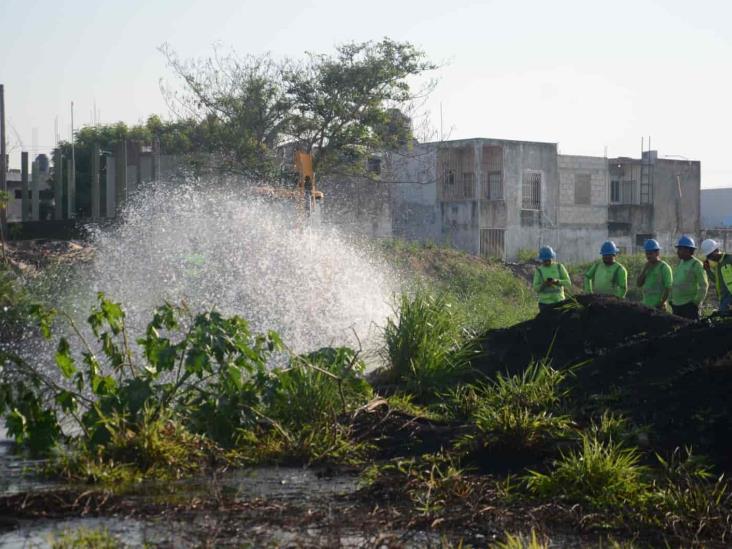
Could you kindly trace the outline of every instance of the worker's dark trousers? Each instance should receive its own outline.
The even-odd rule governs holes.
[[[689,303],[677,306],[672,304],[672,308],[673,314],[686,318],[693,320],[699,320],[699,307],[693,303]]]

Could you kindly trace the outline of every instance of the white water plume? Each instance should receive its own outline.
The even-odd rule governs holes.
[[[333,228],[326,225],[308,223],[291,201],[268,201],[246,197],[241,190],[213,188],[197,185],[156,185],[138,192],[125,210],[122,222],[92,231],[91,241],[95,250],[92,262],[79,268],[67,281],[59,301],[61,307],[74,309],[73,317],[85,319],[98,291],[124,306],[132,333],[141,334],[155,307],[165,302],[185,303],[194,311],[214,308],[228,315],[237,314],[250,321],[254,331],[276,330],[290,349],[301,353],[329,345],[356,344],[372,340],[391,312],[390,302],[398,286],[389,268]]]

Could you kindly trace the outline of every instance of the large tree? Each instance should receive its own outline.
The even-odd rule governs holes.
[[[412,139],[410,121],[403,113],[417,95],[410,85],[411,78],[435,68],[422,51],[408,43],[401,43],[386,38],[378,42],[351,43],[339,46],[333,55],[309,53],[303,61],[278,60],[269,55],[240,57],[233,54],[221,55],[216,50],[212,58],[183,62],[167,45],[160,48],[183,85],[181,89],[165,90],[170,104],[179,115],[208,122],[214,129],[211,133],[216,149],[238,171],[259,177],[272,174],[279,158],[278,149],[288,143],[313,154],[315,166],[321,173],[360,165],[359,159],[372,152],[404,145]]]

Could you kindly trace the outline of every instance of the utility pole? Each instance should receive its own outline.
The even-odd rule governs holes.
[[[99,175],[100,161],[100,147],[98,143],[92,144],[91,158],[91,217],[95,220],[100,217],[100,179]]]
[[[21,180],[22,184],[21,186],[22,190],[21,203],[21,220],[25,222],[29,220],[29,177],[28,162],[29,156],[28,152],[24,151],[21,154]]]
[[[54,199],[55,205],[54,220],[63,220],[63,186],[64,188],[63,180],[63,159],[61,150],[57,147],[54,152]]]
[[[39,215],[40,185],[40,180],[41,176],[39,162],[37,158],[31,162],[31,210],[30,219],[33,221],[39,221],[40,217]]]
[[[71,160],[68,177],[68,219],[73,219],[75,216],[76,200],[75,185],[76,187],[75,170],[75,142],[74,133],[74,104],[71,100]]]
[[[127,140],[124,138],[117,142],[115,149],[115,209],[114,216],[116,217],[121,211],[125,204],[127,197]]]
[[[3,244],[3,259],[5,255],[4,240],[7,233],[7,170],[5,119],[4,84],[0,84],[0,190],[5,194],[1,202],[4,204],[0,210],[0,234]]]

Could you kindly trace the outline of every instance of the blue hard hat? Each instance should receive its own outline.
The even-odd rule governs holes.
[[[649,239],[645,241],[644,246],[644,251],[647,252],[658,251],[662,249],[660,245],[657,240],[653,239]]]
[[[600,251],[601,256],[611,255],[616,255],[620,252],[616,245],[613,241],[607,241],[602,244]]]
[[[539,250],[538,258],[542,261],[548,260],[552,260],[556,258],[556,254],[552,247],[548,246],[542,246]]]
[[[687,235],[682,235],[678,241],[675,247],[685,247],[693,249],[696,249],[696,245],[694,239]]]

